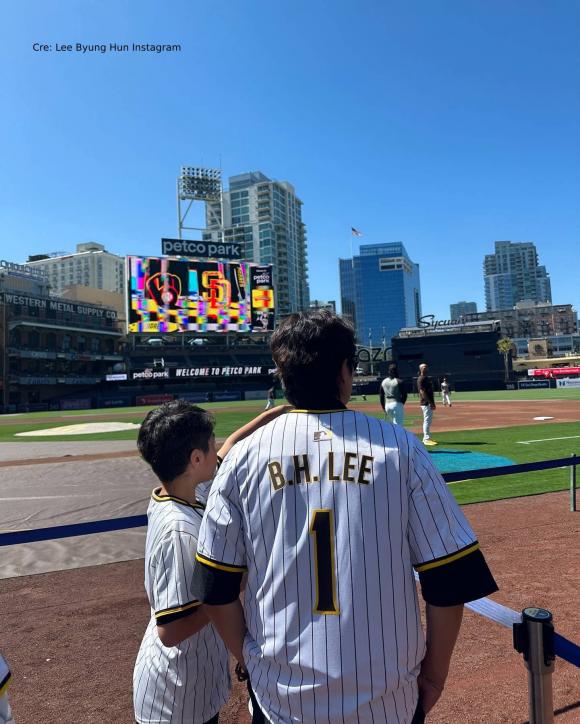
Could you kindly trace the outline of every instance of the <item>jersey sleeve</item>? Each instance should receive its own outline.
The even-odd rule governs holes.
[[[11,673],[8,665],[4,658],[0,654],[0,697],[4,695],[11,681]]]
[[[200,532],[193,581],[193,591],[200,601],[210,605],[223,605],[232,602],[238,598],[243,574],[247,569],[244,539],[244,525],[236,473],[236,458],[230,454],[222,464],[212,486]]]
[[[498,590],[472,529],[443,479],[418,441],[414,441],[410,447],[409,470],[409,510],[408,535],[413,564],[418,573],[423,597],[427,603],[437,606],[453,606],[481,598]]]
[[[191,614],[194,609],[200,605],[200,601],[193,596],[191,589],[191,585],[193,574],[196,543],[195,538],[190,534],[178,531],[174,531],[161,542],[153,579],[152,606],[157,624],[162,625]]]

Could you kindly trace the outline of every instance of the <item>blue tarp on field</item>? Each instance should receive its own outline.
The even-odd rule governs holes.
[[[509,465],[513,465],[514,461],[504,457],[466,450],[456,450],[440,447],[434,448],[427,448],[433,462],[441,473],[452,472],[457,472],[487,468],[494,468]]]

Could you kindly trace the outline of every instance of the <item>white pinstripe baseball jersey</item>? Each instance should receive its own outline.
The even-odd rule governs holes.
[[[133,676],[135,719],[141,724],[203,723],[211,719],[228,699],[230,686],[227,649],[211,624],[174,647],[164,647],[157,633],[157,624],[171,621],[191,613],[191,609],[199,605],[192,592],[192,577],[199,530],[203,512],[203,504],[193,505],[176,497],[160,495],[155,491],[148,508],[148,523],[145,564],[145,587],[151,607],[151,617],[138,654]]]
[[[3,696],[6,692],[11,681],[11,673],[8,665],[4,658],[0,654],[0,696]]]
[[[436,605],[451,605],[485,595],[496,588],[470,526],[417,438],[403,429],[350,410],[324,412],[294,411],[271,422],[231,449],[215,479],[200,532],[194,590],[200,599],[212,604],[213,585],[227,589],[228,580],[247,568],[248,578],[244,601],[247,629],[244,654],[255,696],[269,721],[284,724],[292,722],[364,722],[409,724],[418,703],[416,677],[425,649],[412,566],[419,570],[425,599]]]

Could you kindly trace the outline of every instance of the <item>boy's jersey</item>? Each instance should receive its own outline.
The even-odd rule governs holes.
[[[235,600],[241,570],[249,571],[244,600],[247,629],[244,656],[255,695],[268,720],[280,724],[291,722],[409,724],[417,704],[416,676],[425,651],[413,567],[419,571],[424,598],[435,605],[452,605],[488,594],[496,588],[472,530],[422,445],[407,430],[347,409],[326,412],[298,410],[281,416],[236,445],[225,459],[213,483],[200,535],[193,591],[208,604]]]
[[[11,673],[7,663],[4,658],[0,654],[0,697],[5,694],[11,681]]]
[[[178,498],[160,495],[154,491],[148,510],[148,524],[145,563],[145,587],[151,608],[151,617],[138,654],[133,676],[135,719],[140,724],[170,724],[185,722],[196,724],[206,722],[214,716],[228,699],[230,686],[227,650],[211,623],[175,647],[164,647],[159,638],[156,626],[191,614],[192,609],[200,605],[193,595],[191,586],[198,536],[204,508],[202,504],[193,505]]]

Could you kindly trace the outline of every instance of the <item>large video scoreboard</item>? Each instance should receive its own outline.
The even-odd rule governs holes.
[[[272,266],[233,261],[227,262],[178,258],[128,256],[127,260],[128,310],[127,322],[129,333],[218,332],[265,332],[273,330],[275,309],[272,273]]]

